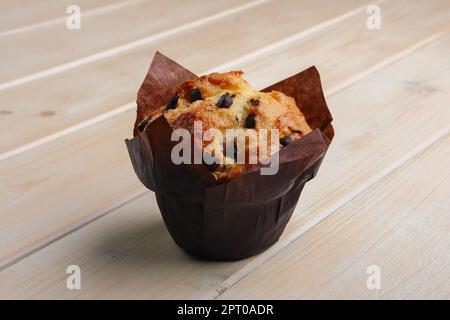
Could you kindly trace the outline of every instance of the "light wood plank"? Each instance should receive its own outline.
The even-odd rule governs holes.
[[[85,212],[86,208],[76,208],[81,210],[82,212],[77,213],[76,212],[74,220],[75,219],[81,218],[78,214],[81,214],[81,217],[90,215],[92,213],[90,212]],[[95,199],[99,202],[94,204],[95,209],[96,208],[101,208],[106,205],[101,201],[105,201],[103,197],[99,197]],[[69,193],[64,193],[60,196],[64,199],[65,202],[71,202],[70,200],[73,196]],[[13,199],[16,195],[17,197],[17,193],[11,191],[7,191],[6,194],[10,196],[9,197],[5,197],[5,199]],[[123,136],[128,136],[127,132],[125,129],[123,132]],[[8,163],[12,164],[16,160],[10,159]],[[34,159],[34,156],[30,156],[28,155],[26,156],[31,158],[29,159]],[[69,226],[72,221],[71,220],[67,220]],[[264,76],[270,77],[270,75],[266,73]],[[57,206],[55,207],[56,211],[60,210],[62,209],[56,209],[59,207]],[[366,44],[360,44],[363,48]],[[318,56],[317,61],[320,61],[320,58]],[[90,171],[90,168],[86,168],[87,171]],[[48,191],[43,190],[44,194]],[[44,190],[47,187],[43,186]],[[57,233],[60,231],[53,231]],[[4,189],[7,189],[6,185]],[[67,214],[70,215],[69,211]],[[19,175],[17,171],[15,172]],[[47,233],[43,234],[47,235]],[[30,246],[26,246],[27,248]],[[13,188],[10,189],[13,190]],[[39,232],[36,233],[39,234]]]
[[[0,83],[5,83],[38,72],[113,48],[147,37],[153,36],[223,11],[249,3],[249,0],[224,0],[214,1],[192,0],[189,4],[190,9],[188,10],[176,0],[136,2],[119,10],[112,10],[92,16],[82,16],[80,30],[71,30],[66,27],[66,20],[46,27],[8,36],[0,37],[0,46],[6,49],[0,52],[1,68]]]
[[[415,153],[405,157],[412,149],[416,154],[449,131],[448,124],[450,113],[447,103],[450,93],[450,64],[446,54],[450,48],[450,36],[380,71],[328,99],[335,118],[336,136],[317,178],[309,183],[304,191],[300,204],[279,243],[259,256],[232,263],[213,263],[194,260],[185,255],[177,248],[164,229],[152,195],[147,195],[118,209],[104,217],[69,235],[2,271],[0,275],[1,288],[0,297],[83,298],[194,298],[217,295],[217,290],[221,291],[232,276],[251,265],[268,259],[295,238],[301,228],[308,225],[313,226],[324,212],[332,213],[335,205],[344,199],[352,198],[369,186],[367,182],[381,180],[380,172],[390,173],[385,168],[399,166]],[[106,182],[95,184],[108,173],[123,177],[122,183],[129,179],[130,164],[123,162],[121,170],[111,157],[102,157],[102,148],[114,149],[115,139],[105,139],[112,146],[100,148],[94,143],[84,170],[90,169],[89,164],[107,158],[115,170],[109,171],[107,167],[99,171],[95,167],[85,175],[97,176],[90,184],[79,183],[79,190],[61,198],[62,203],[88,204],[75,200],[88,198],[93,189],[97,198],[104,197],[102,187]],[[84,289],[77,291],[66,290],[64,286],[66,277],[64,271],[68,264],[76,264],[80,266],[84,275]],[[46,221],[46,227],[55,220],[55,215],[39,207],[29,217]],[[64,181],[79,180],[77,168],[66,164]],[[8,223],[7,239],[0,239],[0,245],[12,238],[20,241],[17,236],[20,232],[14,224]],[[78,142],[65,139],[66,145],[73,145],[66,151],[77,153],[77,144],[87,144],[85,138]],[[23,167],[20,158],[13,165],[1,168],[2,172],[13,171]],[[36,188],[35,199],[27,199],[32,203],[39,206],[38,199],[43,198],[42,189]],[[67,204],[58,217],[68,223],[70,218]],[[24,212],[14,207],[25,202],[16,200],[9,207],[10,212]],[[59,187],[66,184],[62,180],[50,182]],[[36,223],[28,220],[30,228]],[[27,176],[14,174],[15,178]],[[30,161],[28,157],[23,156],[24,161]],[[42,151],[43,157],[50,152]],[[38,162],[36,166],[44,165]]]
[[[305,234],[222,295],[223,299],[375,299],[450,299],[450,171],[447,163],[450,158],[450,134],[429,149],[404,165],[392,175],[381,181],[340,209],[330,218]],[[381,273],[381,290],[368,290],[366,283],[368,276],[366,269],[372,265],[379,266]]]
[[[4,89],[51,75],[122,52],[128,51],[135,47],[145,50],[145,45],[172,34],[200,25],[200,21],[212,21],[216,17],[225,17],[245,7],[247,11],[245,18],[228,20],[224,27],[207,43],[203,37],[203,32],[196,33],[181,43],[183,52],[195,42],[200,42],[199,49],[219,42],[223,45],[230,38],[237,40],[246,30],[233,32],[229,29],[237,22],[245,24],[240,20],[244,19],[252,30],[267,33],[267,37],[251,37],[254,42],[267,43],[278,34],[274,31],[291,30],[291,32],[301,30],[304,25],[314,25],[329,17],[333,18],[340,13],[344,13],[358,5],[367,4],[368,0],[343,0],[339,4],[326,5],[326,0],[313,1],[309,0],[282,0],[275,2],[271,0],[240,0],[208,2],[207,8],[200,10],[188,10],[183,6],[175,5],[174,0],[170,0],[163,5],[153,3],[157,8],[130,8],[93,17],[84,17],[84,27],[75,32],[63,26],[55,26],[38,30],[39,34],[15,35],[11,37],[0,38],[0,45],[8,49],[0,53],[2,71],[0,75],[0,89]],[[30,57],[23,52],[34,52],[34,56]],[[267,25],[276,25],[278,28],[266,28]],[[232,7],[237,2],[233,8],[225,10],[224,6]],[[190,3],[190,8],[195,8],[194,3]],[[15,66],[9,65],[14,60]],[[253,10],[262,6],[261,10]],[[205,6],[203,1],[200,7]],[[263,26],[261,20],[265,22]]]
[[[13,134],[0,136],[0,153],[10,152],[53,134],[133,101],[139,86],[148,67],[149,60],[154,51],[158,49],[200,73],[250,53],[271,43],[255,43],[252,29],[247,28],[256,24],[264,28],[265,19],[252,19],[245,11],[233,24],[231,17],[202,29],[202,33],[197,30],[155,43],[153,48],[147,48],[127,53],[111,59],[107,59],[38,81],[0,92],[0,111],[0,126]],[[292,73],[315,64],[320,68],[326,88],[331,88],[346,81],[373,66],[387,60],[427,39],[448,30],[450,17],[450,3],[445,1],[414,2],[403,0],[383,4],[383,29],[379,31],[371,31],[367,29],[364,22],[368,15],[363,11],[355,16],[298,41],[296,45],[281,48],[254,60],[239,63],[234,68],[242,68],[247,72],[246,77],[257,86],[261,87],[279,80]],[[201,41],[210,42],[217,36],[222,37],[231,29],[242,30],[240,45],[233,45],[233,50],[229,50],[230,44],[234,43],[233,39],[205,48],[201,55],[184,55],[185,48],[193,41],[195,46],[202,46]],[[290,33],[279,31],[272,41],[279,41]],[[33,123],[24,130],[14,124],[19,123]],[[424,14],[436,17],[428,22],[420,19]],[[204,34],[203,40],[192,39],[196,33]],[[394,13],[413,7],[397,17]],[[307,15],[297,22],[310,21]],[[263,77],[258,70],[267,70]],[[257,13],[263,6],[251,10]],[[306,23],[301,29],[308,28]],[[290,67],[283,67],[283,62]],[[51,92],[46,88],[52,88]]]
[[[328,92],[333,93],[364,75],[375,67],[389,63],[401,58],[419,47],[425,42],[432,40],[450,31],[450,1],[435,1],[397,0],[384,2],[379,4],[382,14],[382,26],[380,30],[370,30],[365,26],[368,15],[365,10],[343,22],[336,24],[317,33],[312,34],[300,40],[283,45],[274,52],[270,51],[255,58],[251,57],[251,64],[245,60],[234,67],[245,67],[250,76],[249,80],[259,87],[264,87],[274,82],[292,75],[293,68],[302,69],[315,64],[319,70],[326,70],[323,80],[324,87]],[[266,70],[268,77],[253,77],[254,70]],[[317,59],[317,48],[320,48],[322,59]],[[354,75],[349,78],[348,73]],[[278,59],[268,58],[272,56]]]
[[[21,241],[16,241],[17,232],[11,239],[7,238],[12,234],[3,234],[8,240],[4,242],[6,252],[1,254],[1,264],[10,262],[22,254],[32,251],[65,232],[69,229],[79,226],[87,219],[100,214],[111,205],[111,197],[116,197],[118,203],[136,194],[139,185],[136,180],[130,180],[137,184],[132,187],[126,184],[117,186],[123,192],[122,196],[111,195],[109,189],[98,190],[98,185],[104,183],[100,180],[89,189],[84,185],[76,185],[81,188],[80,192],[60,190],[66,179],[77,179],[73,176],[59,176],[56,172],[51,172],[55,179],[45,180],[31,178],[32,173],[26,174],[21,173],[22,168],[17,163],[23,160],[24,166],[28,163],[38,164],[39,168],[45,167],[52,171],[47,163],[58,163],[54,168],[73,168],[77,167],[85,173],[91,172],[90,162],[85,160],[86,163],[83,168],[79,167],[79,158],[75,157],[76,161],[71,162],[71,152],[77,152],[78,146],[71,145],[80,143],[93,144],[85,152],[84,159],[105,159],[102,155],[103,151],[92,142],[82,141],[77,138],[78,132],[65,137],[64,141],[55,140],[51,142],[50,146],[43,145],[30,153],[23,153],[0,163],[5,166],[0,171],[5,170],[5,175],[9,180],[9,184],[5,184],[2,200],[3,205],[3,212],[6,216],[5,225],[12,225],[11,229],[24,227],[13,224],[23,221],[18,217],[9,215],[8,211],[21,212],[21,208],[30,208],[24,215],[31,215],[37,218],[43,210],[48,218],[45,225],[38,224],[41,228],[35,228],[32,220],[27,221],[28,226],[26,235],[21,237]],[[67,208],[67,203],[72,201],[73,194],[80,196],[85,192],[89,193],[91,197],[89,201],[85,200],[80,207]],[[45,202],[40,206],[35,205],[36,200],[52,192],[52,190],[59,190],[56,200],[49,200],[52,205],[48,209]],[[125,176],[130,172],[129,161],[118,156],[114,160],[108,159],[109,163],[121,163],[126,169],[121,173]],[[107,148],[118,149],[123,147],[121,139],[112,136],[104,143],[111,143]],[[16,163],[18,171],[7,169],[12,163]],[[129,130],[122,130],[122,138],[129,137]],[[24,192],[27,196],[25,201],[14,201],[21,197]],[[131,109],[127,115],[121,117],[131,118],[135,111]],[[67,153],[63,154],[55,151],[64,146]],[[117,119],[113,119],[104,126],[113,126]],[[97,134],[88,127],[87,131],[97,138]],[[132,121],[121,121],[131,128]],[[43,155],[47,155],[45,160],[37,161]],[[96,189],[96,196],[92,196],[92,189]],[[65,216],[53,217],[59,215],[62,210]],[[32,192],[28,192],[30,185],[33,186]],[[93,130],[104,130],[99,127]],[[16,174],[22,177],[17,179]],[[40,177],[40,172],[35,176]],[[55,152],[59,154],[50,155]],[[310,19],[308,23],[313,23]],[[102,169],[107,172],[107,168]]]
[[[233,272],[237,263],[199,263],[178,249],[168,234],[163,224],[158,211],[153,205],[155,201],[153,194],[147,192],[145,196],[127,205],[119,212],[115,212],[112,224],[102,218],[82,229],[83,233],[74,233],[75,241],[64,242],[63,247],[48,247],[52,254],[41,256],[36,260],[33,255],[33,267],[38,274],[43,274],[50,265],[54,266],[54,278],[45,280],[39,276],[24,281],[23,285],[30,289],[28,296],[68,298],[82,297],[87,291],[92,298],[115,297],[132,298],[143,294],[150,286],[156,291],[151,296],[155,298],[171,297],[176,290],[181,295],[188,297],[195,291],[210,287],[224,279],[225,275]],[[0,298],[15,298],[24,294],[16,276],[27,273],[31,265],[27,258],[25,264],[16,265],[21,271],[7,269],[0,273]],[[83,276],[82,291],[65,292],[65,269],[72,264],[78,264],[82,269]],[[133,288],[128,297],[118,288],[125,279],[129,279],[129,286]],[[62,255],[60,250],[73,253],[77,252],[83,255]],[[97,257],[98,264],[92,264],[93,254]],[[85,255],[81,246],[91,249]],[[215,266],[219,268],[216,273],[210,271]],[[105,296],[105,287],[109,287],[109,293]],[[167,287],[167,281],[171,281],[171,288]],[[109,215],[104,218],[109,220],[113,217]],[[169,280],[175,275],[174,282]],[[45,285],[46,289],[40,287]]]
[[[0,20],[0,35],[12,31],[33,25],[39,24],[63,17],[67,16],[66,12],[67,6],[74,4],[74,1],[66,0],[39,0],[39,4],[34,0],[17,0],[13,1],[3,0],[0,3],[0,10],[2,13],[2,17]],[[90,11],[105,7],[107,8],[112,5],[133,1],[133,0],[126,1],[116,0],[77,0],[76,3],[83,11]]]

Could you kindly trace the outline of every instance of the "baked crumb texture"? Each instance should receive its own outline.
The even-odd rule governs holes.
[[[166,104],[148,114],[144,115],[144,119],[139,126],[139,130],[143,130],[151,120],[163,114],[172,128],[184,128],[194,134],[194,121],[201,121],[203,133],[209,129],[216,129],[222,132],[224,139],[212,137],[211,141],[204,141],[202,147],[207,152],[205,148],[212,143],[222,145],[222,152],[213,152],[212,156],[218,159],[220,164],[206,165],[219,181],[225,181],[230,180],[240,175],[251,166],[249,162],[249,150],[259,150],[258,139],[246,138],[245,151],[245,164],[236,164],[237,150],[237,138],[226,139],[226,129],[240,129],[238,134],[257,137],[260,129],[278,129],[279,135],[277,147],[282,148],[291,142],[299,139],[311,131],[303,115],[297,106],[295,100],[278,91],[264,92],[255,91],[242,77],[243,71],[231,71],[224,73],[214,73],[191,80],[186,81],[176,88],[176,93]],[[235,151],[231,158],[226,150],[231,148]],[[274,151],[268,138],[268,150]]]

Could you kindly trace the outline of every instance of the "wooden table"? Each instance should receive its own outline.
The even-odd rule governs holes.
[[[359,299],[450,298],[450,0],[389,0],[376,2],[365,0],[220,0],[212,1],[79,0],[1,1],[0,9],[0,298],[216,298],[220,299],[261,298],[355,298]],[[209,262],[195,260],[179,249],[169,236],[156,205],[154,195],[143,187],[134,174],[123,140],[131,136],[136,94],[156,49],[198,73],[242,69],[253,86],[261,88],[315,64],[320,72],[337,133],[317,177],[307,184],[291,220],[279,242],[258,256],[235,262]],[[81,29],[68,29],[66,8],[74,2],[81,8]],[[69,290],[66,285],[68,266],[80,266],[81,289]],[[368,28],[367,22],[374,13],[371,3],[381,9],[381,29]]]

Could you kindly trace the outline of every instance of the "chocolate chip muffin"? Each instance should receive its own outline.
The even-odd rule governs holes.
[[[166,104],[146,115],[138,128],[142,131],[151,120],[163,114],[173,129],[184,128],[194,134],[194,122],[199,121],[202,125],[202,134],[211,129],[215,129],[221,132],[224,138],[213,135],[209,141],[202,141],[201,149],[215,159],[214,163],[205,163],[218,180],[227,181],[240,175],[252,165],[251,150],[260,150],[259,139],[253,139],[248,137],[258,137],[261,129],[269,130],[267,150],[272,153],[294,141],[299,139],[311,131],[303,115],[297,106],[295,100],[278,91],[260,92],[253,89],[242,77],[243,71],[233,71],[224,73],[214,73],[184,82],[176,89],[176,93]],[[279,134],[275,149],[271,142],[270,129],[277,129]],[[239,129],[233,137],[226,135],[226,129]],[[238,161],[237,157],[241,155],[241,149],[244,156]],[[263,160],[255,152],[257,161]],[[242,149],[238,144],[245,141]],[[215,146],[214,152],[211,152],[211,145]]]

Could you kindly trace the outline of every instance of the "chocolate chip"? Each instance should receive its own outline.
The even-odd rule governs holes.
[[[258,99],[250,99],[249,101],[251,105],[257,107],[255,106],[259,106],[260,102],[260,100]]]
[[[220,164],[216,163],[212,163],[214,164],[207,165],[208,170],[212,172],[214,172],[219,168]]]
[[[255,114],[252,114],[248,115],[245,121],[245,128],[255,128],[256,124],[256,116]]]
[[[138,128],[139,132],[140,132],[144,131],[146,126],[148,125],[149,121],[149,119],[145,119],[139,123]]]
[[[174,95],[166,106],[166,109],[175,109],[177,107],[178,101],[178,96]]]
[[[208,164],[203,160],[202,160],[204,165],[205,165],[210,172],[213,172],[217,170],[220,166],[220,164],[215,162],[211,163],[213,164]]]
[[[284,146],[285,146],[292,142],[292,140],[290,136],[287,136],[280,138],[280,144]]]
[[[232,95],[231,97],[229,93],[224,93],[219,99],[217,103],[217,107],[222,108],[228,108],[232,105],[233,101]]]
[[[191,102],[193,102],[198,100],[202,100],[202,97],[201,92],[198,88],[194,88],[191,93]]]

